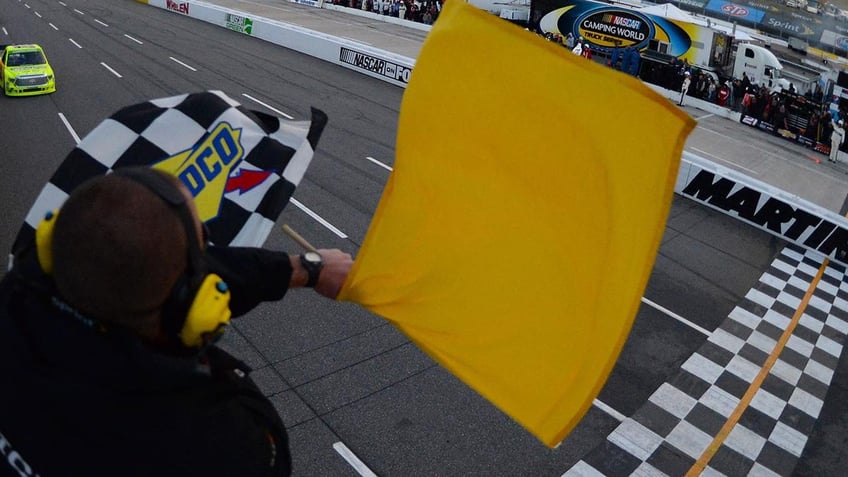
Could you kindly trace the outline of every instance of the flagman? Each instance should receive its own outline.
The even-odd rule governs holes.
[[[0,282],[0,437],[0,475],[179,476],[289,475],[291,463],[286,432],[275,408],[249,378],[249,368],[213,344],[232,316],[241,316],[261,302],[281,299],[290,288],[311,287],[322,296],[335,299],[353,263],[350,255],[334,248],[300,256],[258,248],[208,245],[191,193],[172,174],[141,166],[114,170],[112,174],[95,177],[74,190],[58,212],[48,214],[36,231],[36,244],[16,257],[14,266]]]

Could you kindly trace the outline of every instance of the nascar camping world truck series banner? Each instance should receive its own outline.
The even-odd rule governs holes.
[[[750,27],[781,38],[794,37],[807,41],[810,45],[841,56],[848,56],[848,21],[840,20],[837,15],[821,14],[817,15],[803,10],[758,0],[741,0],[737,2],[730,2],[722,0],[673,0],[667,2],[693,14],[719,19],[742,26]],[[625,19],[634,11],[625,7],[577,0],[531,0],[531,18],[537,22],[552,12],[568,7],[585,10],[589,8],[605,7],[610,15],[622,12]],[[628,20],[621,24],[609,26],[624,27],[624,29],[610,28],[620,33],[628,31]],[[576,36],[583,25],[575,24],[572,33]]]

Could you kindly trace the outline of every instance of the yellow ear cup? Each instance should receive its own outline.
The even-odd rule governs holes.
[[[53,268],[52,257],[52,240],[54,227],[58,214],[58,210],[46,213],[44,218],[37,227],[35,233],[37,257],[42,270],[48,275],[52,275]]]
[[[231,313],[229,308],[230,292],[225,282],[217,274],[209,274],[204,279],[196,294],[188,313],[180,335],[183,344],[189,347],[197,347],[202,345],[211,338],[214,338],[221,334],[230,321]]]

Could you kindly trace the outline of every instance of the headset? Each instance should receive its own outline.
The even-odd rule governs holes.
[[[231,318],[231,312],[229,308],[230,289],[219,275],[207,272],[203,249],[200,244],[194,219],[183,192],[159,172],[144,166],[117,169],[112,173],[131,180],[143,186],[155,194],[176,212],[185,232],[188,245],[188,259],[186,271],[178,280],[161,310],[162,327],[168,336],[175,337],[184,345],[190,348],[200,347],[213,342],[222,335]],[[47,213],[36,229],[36,246],[38,261],[43,272],[52,277],[53,270],[52,249],[53,230],[59,210]]]

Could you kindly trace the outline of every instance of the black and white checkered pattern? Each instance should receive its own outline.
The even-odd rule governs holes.
[[[43,189],[30,210],[11,250],[15,254],[33,243],[34,229],[48,211],[58,209],[75,187],[89,179],[126,166],[149,165],[198,147],[218,125],[225,123],[234,130],[240,130],[240,142],[245,153],[228,177],[238,177],[245,171],[271,171],[266,179],[249,191],[235,190],[223,193],[219,213],[207,222],[213,243],[237,246],[261,246],[307,169],[328,117],[321,111],[313,108],[311,121],[291,121],[248,110],[219,90],[152,100],[123,108],[92,130],[65,159]]]
[[[676,375],[657,389],[634,415],[626,419],[598,446],[563,475],[570,476],[683,476],[701,456],[733,412],[766,361],[798,308],[824,259],[820,254],[791,247],[786,248],[719,328],[715,330],[702,347],[687,360]],[[831,264],[826,270],[791,337],[751,402],[701,475],[726,475],[787,476],[792,474],[822,407],[848,332],[848,287],[843,266]]]

